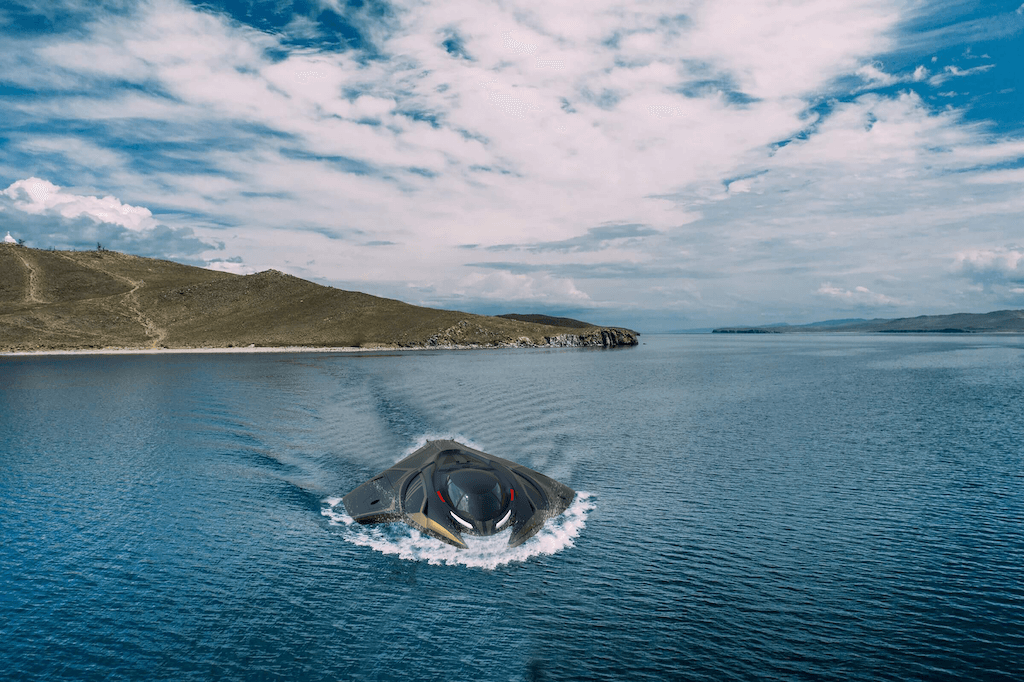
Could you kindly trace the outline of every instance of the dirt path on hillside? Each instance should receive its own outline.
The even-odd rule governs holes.
[[[29,283],[26,294],[26,301],[30,303],[45,303],[46,301],[39,297],[39,283],[36,269],[31,265],[21,253],[16,253],[28,272],[29,278]]]
[[[142,311],[139,307],[138,299],[136,293],[144,284],[143,280],[136,281],[121,277],[133,285],[133,288],[125,294],[123,298],[126,305],[143,327],[150,338],[150,348],[157,348],[166,338],[168,334],[167,330],[157,325],[147,316]]]
[[[108,275],[126,283],[132,286],[131,290],[121,295],[123,304],[143,328],[146,334],[150,339],[149,348],[158,348],[168,335],[167,330],[157,325],[141,310],[136,292],[145,285],[144,280],[134,280],[90,263],[77,261],[63,254],[58,255],[78,265],[83,266]]]

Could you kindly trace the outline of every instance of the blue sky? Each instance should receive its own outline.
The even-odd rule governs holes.
[[[890,317],[1024,308],[1024,5],[1014,2],[828,0],[768,1],[405,2],[317,0],[155,1],[17,1],[0,4],[0,229],[37,247],[116,249],[240,273],[273,268],[322,283],[426,305],[483,313],[548,312],[651,331],[854,317]]]

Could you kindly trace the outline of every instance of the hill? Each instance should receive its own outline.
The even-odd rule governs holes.
[[[1024,333],[1024,310],[1003,310],[983,314],[961,313],[946,315],[926,315],[909,318],[865,320],[841,320],[805,325],[786,325],[766,327],[735,327],[714,329],[712,333],[789,333],[842,332],[873,333]]]
[[[519,314],[511,313],[497,316],[502,318],[542,324],[559,327],[578,328],[593,327],[595,325],[570,318],[551,316],[540,314]]]
[[[324,286],[273,270],[243,276],[109,251],[48,251],[0,243],[0,352],[59,349],[134,348],[275,347],[284,346],[381,348],[511,346],[612,346],[637,345],[637,333],[627,329],[583,325],[575,328],[415,306],[394,300]]]

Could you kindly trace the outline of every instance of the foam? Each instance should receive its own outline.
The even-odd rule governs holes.
[[[396,463],[412,454],[432,441],[443,440],[452,440],[477,450],[483,450],[482,446],[471,439],[462,434],[454,432],[431,432],[422,435],[396,459]]]
[[[524,562],[534,556],[551,555],[573,546],[585,525],[587,513],[596,507],[589,492],[578,491],[570,507],[563,514],[547,520],[538,533],[517,548],[510,548],[507,544],[511,530],[487,537],[463,536],[469,548],[459,549],[426,535],[402,523],[383,524],[367,526],[358,524],[345,511],[340,498],[332,497],[322,500],[323,507],[321,511],[331,525],[341,527],[344,540],[359,546],[364,546],[387,555],[397,555],[401,560],[424,561],[433,565],[459,565],[490,570],[514,562]]]

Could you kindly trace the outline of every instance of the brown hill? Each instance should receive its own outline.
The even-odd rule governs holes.
[[[571,328],[415,306],[395,300],[326,287],[273,270],[242,276],[109,251],[47,251],[0,243],[0,351],[123,347],[132,348],[181,348],[259,346],[363,347],[514,346],[604,346],[637,345],[636,333],[626,329],[583,326]]]
[[[596,326],[589,323],[571,318],[552,316],[540,314],[522,314],[510,313],[497,316],[502,318],[548,325],[552,326],[574,328],[583,328]]]

